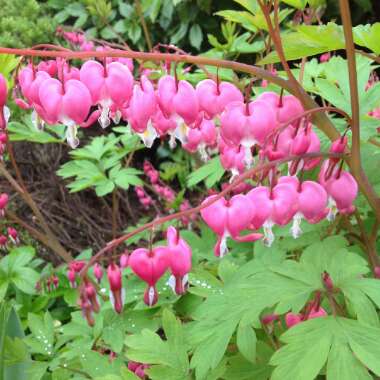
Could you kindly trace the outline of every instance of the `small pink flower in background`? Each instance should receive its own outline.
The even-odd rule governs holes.
[[[12,227],[8,227],[7,230],[8,235],[10,240],[11,240],[13,244],[17,244],[16,245],[20,243],[19,236],[18,238],[18,233],[16,229]]]
[[[329,52],[325,52],[327,53],[322,54],[319,59],[321,63],[323,63],[328,62],[331,58],[331,53]]]
[[[159,173],[153,166],[149,161],[145,160],[143,165],[143,169],[145,174],[149,179],[152,185],[158,183],[159,179]]]
[[[8,237],[4,235],[1,234],[0,237],[0,248],[3,249],[7,249]]]
[[[0,194],[0,215],[3,216],[5,215],[5,210],[7,206],[9,199],[9,198],[8,194],[4,193],[1,193],[3,194]]]

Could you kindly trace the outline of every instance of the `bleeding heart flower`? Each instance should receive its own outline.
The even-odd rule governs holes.
[[[277,117],[278,125],[282,125],[299,116],[303,114],[304,109],[301,103],[297,98],[292,95],[281,96],[273,92],[265,92],[258,96],[257,100],[264,101],[273,108]],[[293,126],[298,127],[300,120],[299,118],[298,120],[292,123]]]
[[[128,253],[125,253],[120,256],[120,268],[123,269],[127,268],[128,266],[129,257]]]
[[[327,203],[328,201],[328,196],[324,188],[316,182],[312,181],[307,181],[301,182],[295,177],[286,176],[278,179],[278,184],[289,184],[298,192],[298,210],[293,218],[293,224],[291,230],[294,238],[298,238],[302,232],[300,225],[303,218],[307,220],[309,223],[313,224],[317,223],[326,217],[328,213]]]
[[[291,313],[287,313],[285,316],[285,322],[287,327],[290,328],[302,322],[302,315],[298,314]]]
[[[275,185],[272,189],[264,186],[260,186],[253,189],[247,193],[247,196],[255,206],[256,212],[251,221],[253,227],[257,229],[263,226],[265,239],[264,242],[267,246],[271,246],[274,240],[274,236],[272,230],[273,225],[275,224],[283,226],[289,223],[297,211],[298,195],[294,187],[288,184],[280,184]]]
[[[156,98],[153,86],[147,77],[142,76],[139,84],[134,85],[133,94],[129,106],[124,115],[128,120],[133,130],[137,133],[148,148],[152,146],[155,139],[158,135],[156,130],[152,124],[152,120],[157,110]]]
[[[81,307],[83,316],[87,321],[87,322],[91,327],[95,325],[95,321],[93,317],[93,308],[91,302],[86,298],[85,293],[84,293],[80,300],[79,305]]]
[[[131,254],[129,258],[129,265],[133,272],[141,279],[147,283],[148,287],[144,294],[144,302],[149,306],[154,305],[158,299],[158,295],[156,287],[156,284],[166,271],[170,265],[170,254],[167,247],[157,247],[150,250],[143,248],[136,249]]]
[[[353,203],[357,196],[358,192],[358,186],[356,181],[352,175],[348,172],[343,170],[339,170],[336,175],[334,174],[325,182],[324,186],[327,192],[334,202],[336,206],[332,205],[332,214],[336,213],[335,206],[339,212],[343,214],[350,214],[355,211],[355,207]]]
[[[69,269],[73,270],[75,273],[79,273],[85,266],[86,265],[85,261],[79,260],[73,260],[73,261],[69,263]]]
[[[99,118],[100,125],[105,129],[110,123],[110,109],[112,105],[116,109],[114,119],[120,119],[121,115],[121,111],[128,103],[132,95],[133,85],[133,77],[128,67],[118,62],[109,63],[105,67],[97,61],[89,60],[83,64],[80,70],[80,80],[86,85],[90,92],[93,104],[98,104],[101,110],[101,114]]]
[[[98,283],[99,285],[101,281],[103,276],[103,270],[100,264],[96,262],[93,268],[94,275]]]
[[[197,84],[196,89],[196,93],[199,103],[200,109],[206,112],[209,118],[213,118],[218,115],[222,113],[227,105],[232,102],[235,101],[243,102],[243,95],[237,87],[231,83],[227,82],[216,82],[210,79],[205,79]]]
[[[57,61],[55,60],[49,60],[45,61],[41,61],[38,65],[37,67],[38,71],[44,71],[46,72],[52,77],[56,76],[58,71]]]
[[[159,107],[157,107],[156,113],[153,115],[152,120],[153,125],[156,130],[160,136],[164,136],[169,133],[174,131],[176,129],[177,125],[174,116],[172,116],[166,117]],[[173,146],[173,142],[171,142],[171,146]]]
[[[122,313],[123,307],[125,296],[125,292],[122,286],[122,275],[119,267],[115,263],[111,263],[108,267],[107,271],[107,275],[110,287],[110,300],[112,304],[114,309],[118,313]]]
[[[0,129],[5,129],[6,127],[9,116],[10,113],[8,108],[6,106],[8,89],[7,87],[7,83],[3,75],[1,73],[0,76]]]
[[[252,164],[252,156],[251,147],[256,144],[263,145],[269,135],[277,126],[275,114],[271,106],[264,102],[256,100],[247,105],[241,102],[233,102],[228,104],[221,116],[221,134],[224,140],[228,143],[237,146],[242,145],[245,149],[246,155],[245,162],[248,167]]]
[[[17,244],[16,245],[20,243],[19,236],[18,238],[18,233],[16,229],[12,227],[8,227],[7,230],[8,235],[13,244]]]
[[[227,251],[226,240],[228,236],[237,241],[255,241],[260,239],[263,235],[256,233],[252,233],[248,235],[239,236],[241,232],[249,227],[256,213],[256,209],[254,205],[247,196],[240,194],[233,196],[229,201],[222,197],[215,202],[201,210],[201,215],[206,223],[218,236],[217,242],[214,248],[214,252],[216,256],[223,257]],[[206,204],[216,196],[214,195],[206,198],[202,203],[202,205]]]
[[[98,301],[97,294],[96,290],[94,286],[91,282],[87,281],[84,285],[84,290],[87,298],[90,302],[92,307],[92,310],[96,313],[98,313],[100,309],[99,303]]]
[[[9,197],[7,193],[4,193],[0,194],[0,215],[3,216],[5,215],[5,209],[8,203],[9,199]]]
[[[192,252],[190,247],[185,240],[181,238],[179,233],[174,227],[170,226],[167,230],[167,240],[170,253],[170,267],[172,275],[169,279],[168,284],[173,290],[176,294],[181,295],[185,293],[188,285],[188,274],[191,270],[191,266]]]
[[[308,315],[304,316],[301,314],[287,313],[285,316],[285,322],[288,328],[290,328],[296,325],[305,320],[313,319],[315,318],[324,317],[328,315],[326,311],[321,307],[319,305],[318,309],[315,305],[311,310]]]
[[[189,126],[195,122],[198,116],[199,110],[198,101],[195,90],[189,82],[182,80],[177,81],[173,76],[168,75],[161,77],[158,83],[157,94],[157,99],[161,109],[167,117],[174,115],[177,117],[177,126],[183,123],[183,122]]]
[[[221,137],[218,145],[219,147],[220,159],[222,165],[225,170],[230,170],[232,175],[230,182],[232,182],[235,177],[244,172],[245,166],[244,162],[245,154],[245,149],[241,146],[236,147],[227,145]]]
[[[77,287],[76,280],[76,273],[73,269],[69,269],[67,273],[67,277],[70,283],[70,285],[72,288],[76,288]]]
[[[205,147],[212,146],[216,144],[217,133],[215,125],[213,121],[203,118],[201,122],[197,127],[189,129],[188,131],[186,144],[183,144],[183,148],[192,153],[198,151],[203,161],[207,161],[209,157]]]
[[[51,125],[59,122],[67,126],[66,136],[69,144],[72,148],[78,147],[79,141],[76,136],[77,132],[77,126],[85,122],[89,114],[92,102],[90,93],[86,86],[81,82],[75,79],[69,80],[63,84],[57,79],[50,78],[45,80],[41,85],[39,89],[39,96],[44,114]]]

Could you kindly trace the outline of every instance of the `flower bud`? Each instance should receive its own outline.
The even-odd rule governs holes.
[[[123,300],[122,277],[120,269],[115,263],[111,263],[108,268],[107,273],[108,280],[110,285],[110,299],[112,304],[114,308],[117,313],[121,313],[123,308]]]
[[[128,267],[129,256],[128,253],[125,253],[121,255],[120,260],[120,268],[122,269],[126,269],[124,268]]]
[[[76,288],[77,287],[76,280],[76,274],[74,270],[73,269],[69,269],[67,273],[67,277],[69,281],[72,288]]]
[[[103,276],[103,270],[99,263],[95,263],[94,267],[93,268],[94,275],[98,283],[100,283]]]

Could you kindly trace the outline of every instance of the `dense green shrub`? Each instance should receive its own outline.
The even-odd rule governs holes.
[[[47,43],[53,41],[56,24],[52,18],[46,14],[46,4],[34,0],[0,0],[0,45],[12,47],[26,47],[41,43]]]

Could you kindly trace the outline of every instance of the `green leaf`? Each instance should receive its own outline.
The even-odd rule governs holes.
[[[347,345],[343,343],[337,342],[331,347],[329,355],[327,366],[327,380],[345,380],[350,378],[360,380],[372,380],[372,376],[368,373],[366,369],[352,353]]]
[[[245,11],[223,10],[223,11],[216,12],[216,15],[223,17],[225,20],[240,24],[246,29],[254,33],[258,30],[256,26],[254,26],[256,20],[255,20],[254,16],[250,13]]]
[[[244,265],[226,279],[224,285],[211,292],[202,295],[208,298],[191,314],[195,321],[191,324],[188,332],[190,344],[195,347],[190,366],[195,369],[197,375],[201,380],[218,365],[233,334],[238,326],[246,326],[261,327],[260,316],[265,309],[272,308],[276,314],[283,314],[289,311],[298,312],[304,307],[313,292],[323,290],[322,275],[325,270],[330,274],[335,287],[341,289],[346,299],[358,309],[363,305],[362,298],[367,297],[367,308],[374,309],[373,303],[377,305],[380,301],[380,290],[376,280],[371,281],[363,276],[369,272],[368,263],[358,254],[348,251],[346,239],[341,236],[334,236],[310,245],[304,251],[299,262],[285,258],[284,252],[279,248],[259,251],[255,247],[255,259]],[[321,335],[318,349],[321,356],[319,363],[316,359],[313,365],[301,371],[311,378],[312,374],[320,370],[319,365],[323,366],[329,347],[330,337],[323,340]],[[239,332],[239,350],[250,358],[253,351],[253,343],[248,349],[248,343],[252,343],[253,338],[244,342],[243,333]],[[307,358],[313,358],[315,349],[311,346],[309,352],[304,351]],[[353,292],[362,294],[359,304],[355,297],[350,295]],[[193,286],[189,289],[193,293]]]
[[[262,363],[258,364],[254,364],[245,360],[242,356],[236,356],[229,359],[229,364],[227,370],[222,378],[226,380],[265,380],[269,379],[272,369],[271,367],[267,365]]]
[[[82,365],[85,372],[93,378],[99,378],[103,379],[107,376],[115,375],[116,376],[120,374],[122,363],[121,359],[118,358],[110,362],[108,357],[98,352],[90,350],[86,350],[80,357],[80,361]]]
[[[124,189],[128,189],[130,185],[137,186],[143,186],[143,181],[134,173],[141,173],[132,168],[125,168],[120,170],[113,176],[110,173],[110,177],[114,179],[116,185]]]
[[[134,13],[134,9],[132,5],[129,4],[122,1],[120,1],[119,4],[119,12],[124,18],[129,19],[132,15]]]
[[[29,313],[28,316],[28,326],[31,331],[32,335],[29,335],[26,340],[26,343],[33,348],[34,351],[46,355],[51,355],[53,351],[54,337],[54,328],[53,321],[51,317],[49,312],[46,312],[44,317],[35,314]]]
[[[376,55],[380,55],[379,37],[380,39],[380,23],[378,22],[371,25],[367,24],[368,25],[359,25],[353,28],[354,42],[359,45],[367,48],[374,52]]]
[[[165,309],[163,313],[163,317],[162,322],[167,341],[163,341],[157,334],[144,328],[140,334],[127,336],[125,343],[129,348],[127,351],[127,357],[131,360],[153,364],[148,371],[150,376],[154,380],[159,380],[163,378],[173,380],[189,379],[189,366],[187,352],[187,346],[185,342],[181,324],[169,310]]]
[[[28,376],[28,380],[41,380],[42,378],[46,373],[49,366],[49,362],[45,362],[33,361],[31,365],[31,366],[27,372]]]
[[[179,24],[179,26],[175,33],[171,35],[170,39],[170,43],[173,44],[177,44],[186,34],[188,30],[188,24],[183,22]]]
[[[189,38],[190,44],[194,47],[199,50],[202,42],[203,40],[203,34],[201,28],[198,24],[194,24],[190,29],[189,34]]]
[[[33,126],[31,122],[28,122],[24,124],[19,122],[9,122],[7,129],[10,135],[10,141],[26,141],[43,144],[52,143],[58,143],[62,142],[62,140],[52,135],[46,131],[42,131],[38,130]]]
[[[119,332],[121,331],[113,326],[107,326],[103,329],[102,336],[102,337],[105,343],[110,346],[111,350],[117,353],[120,353],[123,347],[123,335]]]
[[[187,183],[189,187],[191,187],[197,184],[202,181],[205,181],[206,187],[210,188],[216,184],[222,177],[225,171],[221,164],[219,156],[217,156],[210,160],[204,165],[190,174],[187,179]]]
[[[40,277],[39,273],[30,268],[23,267],[16,271],[12,276],[12,281],[14,285],[25,293],[30,294],[35,294],[35,286]]]
[[[345,45],[342,27],[334,23],[330,22],[326,25],[317,26],[313,25],[301,25],[297,27],[295,32],[286,33],[281,35],[285,56],[287,60],[294,60],[313,55],[320,54],[325,52],[343,49]],[[279,58],[276,52],[272,52],[259,62],[260,65],[279,62]]]
[[[330,316],[306,321],[294,326],[281,336],[281,340],[287,344],[281,347],[272,357],[271,364],[276,366],[271,379],[291,380],[311,380],[315,378],[328,360],[327,379],[346,379],[345,374],[350,374],[348,378],[369,379],[368,369],[379,375],[380,371],[380,365],[377,359],[380,354],[380,347],[378,343],[380,338],[380,329],[362,325],[357,321]],[[342,366],[346,367],[338,374]]]
[[[7,305],[7,304],[3,302],[0,312],[0,379],[9,380],[13,379],[22,380],[28,380],[27,371],[29,367],[30,358],[24,344],[21,339],[24,337],[24,332],[19,318],[15,310]]]
[[[282,0],[282,2],[293,7],[297,9],[302,10],[306,7],[307,3],[307,0]]]
[[[104,196],[110,193],[114,190],[115,186],[114,182],[112,180],[106,179],[95,183],[97,184],[96,185],[95,190],[96,191],[96,195],[100,197]]]
[[[250,362],[255,363],[256,359],[256,344],[257,338],[254,329],[249,325],[245,325],[240,323],[237,330],[237,345],[239,350],[244,357]]]

